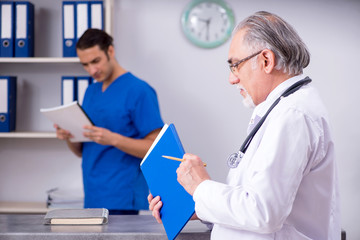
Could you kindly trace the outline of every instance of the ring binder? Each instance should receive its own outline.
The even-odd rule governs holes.
[[[14,27],[15,17],[14,2],[0,2],[1,14],[0,12],[1,18],[1,31],[0,38],[1,42],[0,51],[1,57],[13,57],[14,55]]]
[[[71,103],[77,100],[77,95],[76,97],[77,89],[76,78],[72,76],[63,76],[61,80],[61,104],[64,105]]]
[[[76,32],[76,7],[75,2],[69,1],[64,1],[63,4],[63,15],[62,13],[63,19],[62,18],[63,26],[63,57],[75,57],[77,56],[76,51],[76,40],[75,36]]]
[[[15,2],[16,16],[16,23],[15,46],[15,57],[34,57],[34,5],[29,2]]]
[[[0,132],[10,132],[15,130],[16,118],[16,84],[17,78],[13,76],[0,76]]]

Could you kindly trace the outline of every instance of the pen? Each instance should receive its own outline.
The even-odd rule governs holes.
[[[163,158],[165,158],[177,161],[183,162],[184,160],[185,159],[177,158],[175,157],[162,155]],[[206,163],[203,163],[204,167],[208,166],[206,164]]]

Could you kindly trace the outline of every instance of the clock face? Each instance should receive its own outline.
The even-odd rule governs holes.
[[[207,48],[213,48],[218,46],[222,44],[227,41],[230,36],[234,26],[234,18],[232,10],[221,0],[195,0],[190,3],[183,13],[182,18],[182,27],[186,37],[194,44],[200,47]]]

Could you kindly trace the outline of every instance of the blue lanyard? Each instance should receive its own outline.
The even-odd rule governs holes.
[[[238,152],[236,153],[231,154],[228,159],[228,166],[231,168],[236,168],[240,162],[245,153],[253,138],[262,125],[269,114],[272,110],[280,101],[282,99],[286,97],[295,92],[303,86],[311,82],[312,80],[308,77],[305,78],[295,83],[291,86],[278,98],[275,101],[271,106],[253,129],[249,134],[241,146]]]

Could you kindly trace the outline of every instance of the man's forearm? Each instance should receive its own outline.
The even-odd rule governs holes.
[[[67,144],[69,148],[76,156],[81,157],[82,157],[82,143],[77,143],[71,142],[68,140],[66,140]]]

